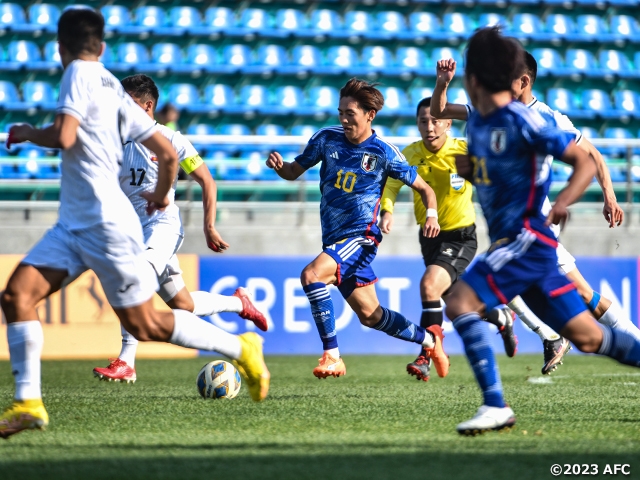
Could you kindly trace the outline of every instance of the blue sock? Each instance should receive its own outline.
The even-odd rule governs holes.
[[[398,312],[392,311],[382,307],[382,319],[375,325],[372,328],[376,329],[396,338],[422,345],[425,337],[425,329],[411,322]]]
[[[470,313],[459,316],[452,323],[463,341],[466,354],[477,381],[482,391],[484,399],[484,404],[493,407],[503,408],[505,405],[500,377],[498,368],[491,345],[490,333],[486,324],[477,313]]]
[[[326,350],[337,348],[338,344],[335,327],[335,320],[333,303],[325,283],[317,282],[302,287],[307,296],[311,305],[311,311],[323,344],[323,349]]]
[[[602,331],[603,335],[603,340],[600,348],[597,353],[608,356],[624,364],[640,367],[640,341],[633,335],[623,330],[615,329],[603,324],[598,324]]]
[[[592,312],[590,313],[595,313],[595,311],[599,303],[601,296],[598,292],[594,291],[593,290],[593,295],[591,301],[587,303],[588,309]]]

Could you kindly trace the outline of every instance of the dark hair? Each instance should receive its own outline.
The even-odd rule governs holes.
[[[124,78],[121,82],[122,85],[127,92],[132,96],[143,101],[154,100],[154,109],[157,104],[159,97],[159,91],[154,81],[149,76],[142,74],[137,74]]]
[[[340,98],[347,97],[351,97],[355,99],[362,110],[366,112],[373,110],[377,112],[383,108],[384,102],[384,98],[381,92],[376,87],[378,83],[371,83],[352,77],[340,91]]]
[[[58,23],[58,42],[73,55],[78,55],[84,52],[96,55],[99,55],[101,51],[101,45],[104,38],[104,29],[105,23],[102,14],[97,10],[86,8],[72,8],[63,12]]]
[[[424,98],[418,103],[416,111],[416,116],[418,117],[420,113],[420,109],[423,108],[430,108],[431,101],[432,97],[428,97]]]
[[[526,67],[524,71],[531,79],[532,86],[535,82],[537,77],[537,62],[533,55],[526,50],[524,53],[524,58]]]
[[[475,76],[481,86],[490,92],[494,93],[511,89],[512,82],[525,71],[524,49],[515,39],[503,36],[500,27],[495,26],[478,29],[469,40],[466,53],[465,76]]]

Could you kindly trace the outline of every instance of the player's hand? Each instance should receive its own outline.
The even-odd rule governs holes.
[[[12,126],[9,131],[6,143],[7,150],[13,144],[21,143],[26,141],[30,138],[34,128],[29,124],[23,123],[25,124],[17,124]]]
[[[170,203],[168,196],[161,198],[154,192],[142,192],[140,195],[147,200],[146,214],[151,215],[155,211],[163,211]]]
[[[266,166],[275,170],[279,170],[283,167],[284,163],[282,156],[277,152],[271,152],[266,162]]]
[[[427,217],[424,227],[423,232],[423,236],[429,238],[433,238],[438,235],[440,231],[440,227],[436,217]]]
[[[456,61],[452,59],[444,59],[438,61],[436,71],[437,78],[436,79],[436,83],[441,84],[448,85],[454,77],[456,70]]]
[[[379,223],[379,227],[384,234],[386,234],[390,233],[393,225],[393,214],[387,211],[384,211],[381,216],[380,222]]]
[[[570,216],[567,206],[557,203],[555,203],[552,208],[548,215],[545,225],[548,226],[552,224],[559,225],[561,229],[563,229]]]
[[[602,212],[609,225],[610,228],[614,228],[616,226],[620,226],[623,222],[624,216],[624,212],[615,199],[613,201],[609,201],[605,198],[604,206]]]
[[[455,155],[455,161],[457,173],[463,178],[468,181],[473,182],[473,164],[470,159],[468,155],[464,154],[465,155]]]
[[[204,231],[207,244],[208,248],[216,252],[223,253],[230,245],[226,243],[214,227],[205,227]]]

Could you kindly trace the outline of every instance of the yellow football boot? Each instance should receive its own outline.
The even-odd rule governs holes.
[[[44,430],[49,422],[49,417],[41,399],[34,399],[30,400],[14,400],[13,404],[4,411],[0,418],[0,437],[5,439],[12,435],[27,429],[39,429]]]
[[[248,332],[238,336],[242,348],[242,352],[239,359],[231,361],[247,383],[251,397],[254,401],[259,402],[265,399],[268,393],[270,381],[270,374],[265,363],[262,348],[263,338],[257,334],[252,332]]]

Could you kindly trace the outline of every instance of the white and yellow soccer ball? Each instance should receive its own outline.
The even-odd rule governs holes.
[[[198,391],[203,398],[208,399],[223,399],[221,398],[231,399],[237,396],[241,387],[241,378],[239,372],[231,363],[221,360],[210,362],[203,366],[198,375],[196,380],[196,384]]]

